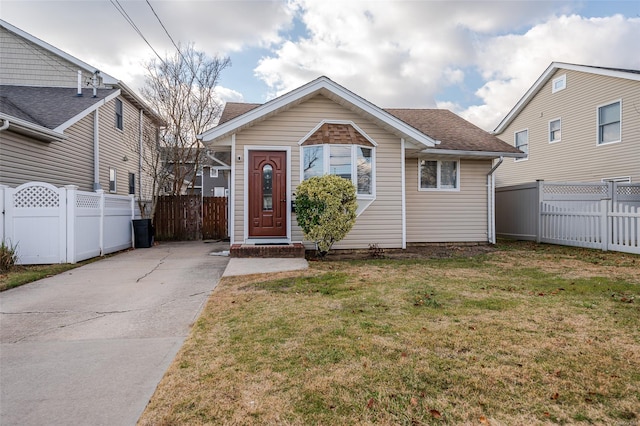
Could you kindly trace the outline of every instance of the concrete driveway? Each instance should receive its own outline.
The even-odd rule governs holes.
[[[190,328],[225,269],[229,258],[209,255],[213,251],[228,250],[228,243],[181,242],[162,244],[153,248],[130,251],[51,277],[0,294],[0,425],[70,425],[75,424],[108,425],[134,425],[189,332]]]

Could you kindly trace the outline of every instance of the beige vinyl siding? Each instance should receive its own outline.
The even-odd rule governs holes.
[[[123,130],[116,129],[115,110],[115,99],[109,102],[99,110],[99,124],[100,174],[99,182],[105,192],[109,192],[109,168],[115,168],[117,173],[116,184],[116,194],[121,195],[128,195],[128,176],[129,172],[136,174],[136,180],[140,178],[138,156],[136,152],[139,141],[139,110],[123,98],[119,98],[123,104]],[[138,187],[136,183],[136,195],[138,195]],[[127,161],[123,161],[126,155]]]
[[[73,125],[64,132],[68,139],[61,142],[40,142],[10,131],[4,131],[0,133],[0,183],[14,187],[27,182],[36,181],[43,181],[57,186],[70,185],[78,185],[80,190],[92,191],[93,178],[93,115],[89,115]]]
[[[235,195],[234,238],[236,242],[244,242],[244,177],[246,160],[244,152],[245,146],[268,146],[291,147],[291,181],[293,193],[300,181],[300,149],[298,142],[323,120],[351,120],[378,144],[376,151],[376,200],[358,218],[355,226],[344,240],[336,244],[333,248],[368,248],[370,243],[376,243],[385,248],[402,247],[401,187],[401,152],[400,139],[323,96],[319,95],[307,101],[238,133],[236,137],[236,156],[242,155],[242,162],[235,161]],[[292,227],[292,241],[302,241],[304,236],[294,220]]]
[[[406,160],[406,199],[407,243],[440,242],[487,242],[487,199],[486,174],[491,170],[491,160],[460,160],[460,191],[418,191],[418,159],[412,158]]]
[[[623,176],[630,176],[633,182],[640,182],[640,97],[640,82],[575,71],[559,69],[513,121],[498,137],[510,144],[514,144],[514,132],[529,128],[529,158],[523,161],[505,160],[497,172],[497,186],[504,186],[530,182],[540,179],[551,181],[599,181],[603,178]],[[621,142],[597,146],[597,107],[620,100],[622,104]],[[561,141],[549,144],[548,139],[548,121],[561,118]],[[566,89],[551,94],[552,79],[566,74]]]
[[[49,87],[76,87],[78,66],[1,27],[0,28],[0,61],[2,65],[0,69],[0,84]],[[92,77],[91,73],[83,69],[83,85]]]

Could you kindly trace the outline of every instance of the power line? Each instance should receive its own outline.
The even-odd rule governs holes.
[[[117,9],[124,18],[136,32],[145,42],[151,49],[161,62],[164,64],[164,60],[157,52],[143,34],[141,30],[137,26],[133,20],[127,13],[119,2],[119,0],[110,0],[111,4]]]

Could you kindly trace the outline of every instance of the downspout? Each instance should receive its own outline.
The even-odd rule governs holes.
[[[402,226],[402,249],[406,249],[407,245],[406,239],[406,188],[405,165],[405,139],[401,137],[401,204]]]
[[[9,128],[10,123],[8,119],[3,119],[4,124],[0,127],[0,131],[3,131]]]
[[[495,220],[495,182],[494,173],[504,160],[504,156],[501,156],[498,161],[487,174],[487,192],[488,214],[488,241],[491,245],[496,243]]]
[[[144,118],[142,108],[139,111],[139,153],[138,176],[138,198],[142,201],[142,183],[143,153],[143,118]]]
[[[99,165],[99,109],[96,109],[94,113],[94,127],[93,131],[94,151],[94,177],[93,190],[96,191],[102,189],[99,180],[100,174]]]
[[[231,176],[229,182],[230,191],[230,196],[228,199],[228,225],[229,229],[228,231],[230,239],[230,245],[234,245],[235,241],[235,183],[237,163],[236,154],[236,133],[232,134],[231,159]]]

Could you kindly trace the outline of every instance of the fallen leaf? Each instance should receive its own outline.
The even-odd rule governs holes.
[[[410,401],[411,405],[416,406],[418,403],[417,399],[414,397],[412,397]]]
[[[545,415],[543,416],[550,417],[550,413],[548,412],[544,412],[543,414]]]
[[[488,425],[490,424],[488,420],[485,416],[480,416],[479,420],[481,424],[485,424]]]
[[[367,404],[367,408],[371,409],[374,403],[375,402],[373,398],[370,398]]]
[[[404,359],[405,358],[407,357],[407,353],[406,352],[402,352],[401,355]]]
[[[551,396],[552,401],[553,400],[557,400],[559,398],[559,394],[557,392],[555,393]]]
[[[432,409],[431,408],[430,413],[434,418],[438,418],[438,419],[442,417],[441,413],[438,410]]]

